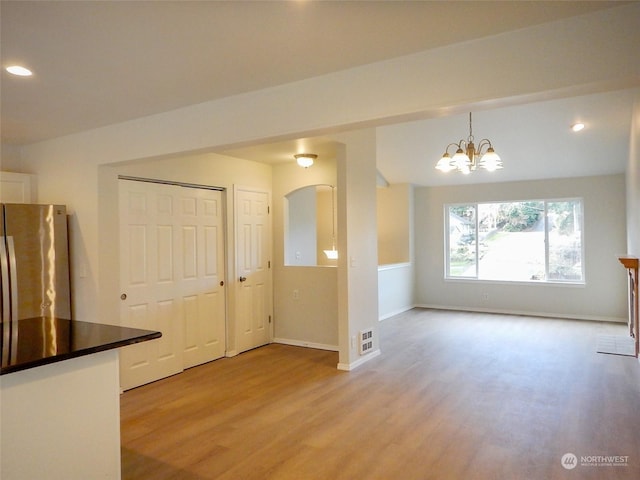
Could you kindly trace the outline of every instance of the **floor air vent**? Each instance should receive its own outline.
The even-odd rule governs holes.
[[[360,355],[367,354],[373,350],[373,329],[366,329],[368,330],[363,330],[359,332],[359,351]]]

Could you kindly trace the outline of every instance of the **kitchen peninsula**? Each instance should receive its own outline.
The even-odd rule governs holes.
[[[160,332],[48,317],[36,317],[2,323],[0,395],[0,478],[10,480],[29,480],[38,478],[71,480],[78,479],[120,479],[120,425],[118,348],[161,337]]]

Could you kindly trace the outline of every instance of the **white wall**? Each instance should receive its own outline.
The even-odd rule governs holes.
[[[307,267],[297,266],[284,266],[285,206],[285,196],[290,192],[309,185],[337,185],[336,158],[319,157],[311,168],[302,169],[294,161],[273,166],[274,285],[274,341],[282,343],[334,350],[338,350],[338,313],[337,268],[324,266]]]
[[[337,351],[338,347],[338,314],[337,269],[333,267],[285,267],[277,272],[276,276],[274,302],[274,342]]]
[[[378,267],[378,308],[379,320],[383,320],[408,310],[414,307],[415,283],[415,277],[413,264],[409,263],[397,263]]]
[[[13,171],[20,172],[21,166],[21,151],[20,147],[10,145],[2,144],[0,147],[0,171]]]
[[[337,260],[328,258],[324,252],[330,250],[334,247],[333,238],[337,239],[337,213],[336,208],[337,196],[334,189],[326,186],[317,187],[316,212],[316,256],[318,265],[329,266],[337,266]]]
[[[338,269],[339,359],[338,369],[350,370],[380,353],[378,327],[378,305],[376,300],[378,289],[377,278],[377,245],[376,202],[376,140],[374,128],[347,133],[335,137],[345,145],[338,152],[337,158],[338,182],[337,186],[338,208],[338,248],[339,252]],[[373,329],[373,351],[364,356],[360,356],[357,345],[359,331]]]
[[[227,259],[226,271],[228,326],[227,336],[228,340],[227,351],[235,351],[235,291],[231,287],[235,284],[232,280],[238,276],[235,271],[235,238],[233,192],[233,185],[249,187],[271,192],[272,178],[272,168],[265,164],[212,154],[200,154],[198,155],[187,155],[177,158],[151,159],[143,161],[102,166],[98,169],[99,183],[98,209],[99,215],[99,249],[98,253],[100,269],[98,277],[100,291],[98,308],[94,310],[95,305],[88,305],[84,297],[77,295],[73,299],[77,319],[114,324],[119,324],[120,293],[119,280],[119,248],[118,175],[123,175],[225,188],[226,224]],[[77,262],[79,253],[72,251]]]
[[[591,14],[393,59],[285,85],[208,102],[23,147],[20,171],[38,174],[38,201],[67,204],[71,212],[71,237],[74,292],[81,306],[76,312],[80,318],[91,320],[103,317],[102,309],[110,300],[101,285],[104,270],[114,266],[102,252],[107,248],[104,238],[112,234],[99,224],[105,219],[100,209],[98,165],[165,156],[258,143],[277,139],[296,138],[445,113],[451,108],[481,104],[494,105],[622,88],[636,84],[640,71],[637,48],[640,43],[640,5],[636,3]],[[358,312],[352,304],[339,318],[341,362],[350,363],[349,337],[372,311]],[[375,213],[375,190],[371,196],[355,182],[348,181],[344,189],[354,188],[349,197],[365,194],[355,209]],[[361,248],[368,252],[371,231],[364,235],[350,236],[349,241],[364,243]],[[370,256],[364,255],[367,271],[375,284],[377,257],[369,266]],[[371,297],[358,295],[350,300],[370,304]],[[592,32],[599,32],[597,43],[583,41]],[[463,72],[474,71],[474,82],[469,82]],[[356,287],[345,279],[338,287]],[[355,177],[359,173],[343,165]],[[306,115],[299,115],[302,104]],[[363,178],[370,181],[367,169]]]
[[[408,262],[412,261],[412,253],[411,249],[413,236],[412,226],[413,214],[412,208],[413,196],[413,187],[409,184],[392,184],[386,187],[377,187],[377,218],[378,240],[378,264],[382,265]]]
[[[630,137],[630,149],[629,158],[626,176],[627,180],[627,253],[640,258],[640,93],[635,100]]]
[[[300,188],[286,195],[286,209],[288,213],[286,220],[286,230],[284,231],[285,251],[286,258],[285,263],[289,265],[317,265],[317,253],[316,244],[317,240],[316,225],[316,188]],[[276,201],[280,202],[280,197]]]
[[[378,309],[379,319],[383,320],[414,307],[415,284],[414,261],[414,186],[409,184],[392,184],[385,187],[377,187],[377,223],[378,245]]]
[[[416,246],[416,304],[433,307],[516,313],[576,318],[626,321],[626,279],[617,260],[617,254],[626,251],[626,235],[625,180],[623,175],[447,187],[417,188],[415,204]],[[486,201],[503,201],[571,197],[583,197],[586,286],[574,286],[543,284],[517,284],[444,280],[444,205],[448,203]]]

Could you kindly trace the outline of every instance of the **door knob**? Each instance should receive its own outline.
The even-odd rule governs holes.
[[[244,282],[248,279],[246,277],[242,276],[240,276],[239,279],[240,282]]]

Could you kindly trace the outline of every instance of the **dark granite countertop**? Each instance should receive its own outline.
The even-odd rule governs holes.
[[[0,337],[1,375],[7,374],[65,360],[92,354],[161,337],[161,332],[50,317],[36,317],[10,322],[2,323],[2,336]]]

